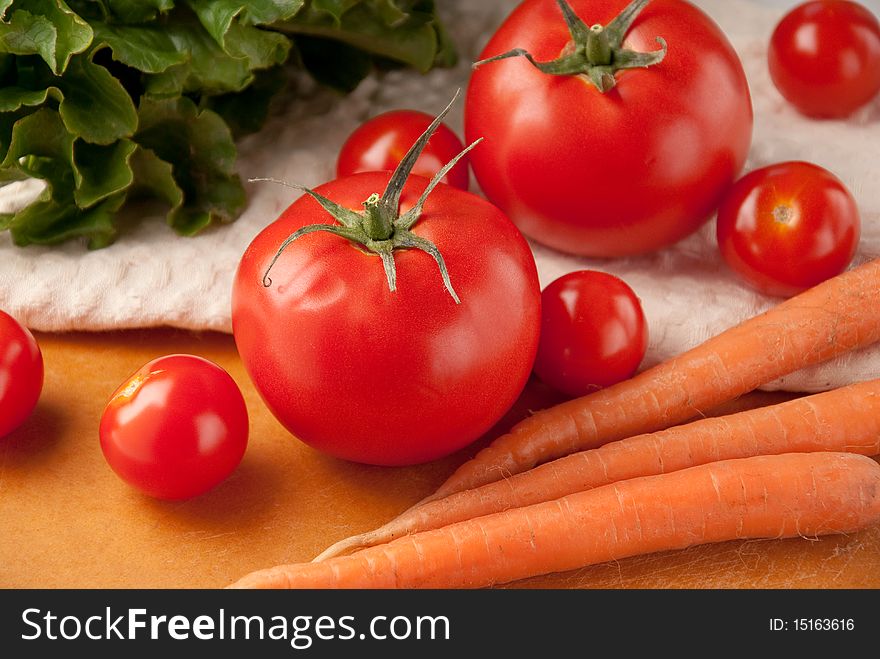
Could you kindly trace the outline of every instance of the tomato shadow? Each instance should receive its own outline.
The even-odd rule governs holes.
[[[281,467],[267,458],[246,455],[239,466],[227,479],[206,493],[184,501],[172,501],[156,499],[145,495],[140,496],[144,509],[163,525],[177,525],[202,531],[206,530],[244,532],[253,527],[259,527],[268,512],[274,509],[281,498],[292,496],[289,478]]]
[[[399,506],[405,507],[434,491],[457,467],[530,414],[566,399],[533,377],[510,410],[481,438],[452,455],[427,463],[405,467],[382,467],[341,460],[304,446],[293,445],[289,454],[280,456],[275,450],[249,451],[235,472],[221,484],[205,494],[183,501],[166,501],[139,494],[141,509],[159,526],[185,532],[232,533],[244,535],[261,532],[262,527],[276,525],[278,511],[289,501],[310,501],[315,505],[332,507],[342,496],[346,501],[359,500],[371,515],[392,515]],[[315,483],[323,483],[321,491],[315,492]]]
[[[480,450],[502,435],[506,434],[517,424],[537,412],[557,405],[571,398],[551,388],[536,377],[532,375],[518,398],[512,406],[498,422],[486,433],[479,439],[454,455],[457,460],[463,461],[472,457]]]
[[[358,496],[369,498],[371,505],[378,505],[387,499],[388,515],[396,514],[422,498],[432,493],[459,467],[496,439],[510,431],[513,426],[534,413],[569,399],[532,376],[514,404],[492,428],[470,444],[445,457],[421,464],[394,467],[369,465],[344,460],[316,451],[308,458],[330,479],[337,483],[337,488],[350,490]]]
[[[5,467],[30,466],[47,461],[61,438],[65,415],[64,411],[56,405],[40,400],[31,414],[20,427],[0,439],[0,451]]]

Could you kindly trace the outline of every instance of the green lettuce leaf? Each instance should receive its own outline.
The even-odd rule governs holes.
[[[3,161],[0,165],[3,169],[17,169],[28,175],[49,180],[49,190],[60,190],[72,194],[74,186],[73,173],[73,146],[75,137],[66,130],[58,113],[48,108],[41,108],[34,112],[16,121],[12,128],[10,142]]]
[[[95,26],[95,42],[97,47],[108,46],[112,52],[113,59],[145,73],[160,73],[172,66],[184,63],[188,58],[188,53],[177,49],[175,43],[164,28],[156,25],[122,25],[98,23]]]
[[[121,193],[110,198],[87,210],[80,209],[68,199],[54,199],[45,190],[36,201],[9,219],[7,227],[11,234],[14,244],[21,246],[36,244],[48,245],[60,243],[73,238],[86,238],[89,249],[96,249],[106,247],[114,241],[118,233],[115,224],[116,215],[125,201],[125,195]]]
[[[0,113],[14,112],[25,106],[38,106],[46,102],[49,93],[49,89],[39,90],[30,90],[12,86],[0,88]]]
[[[289,20],[277,23],[274,27],[293,35],[306,35],[339,41],[369,53],[397,61],[425,72],[436,64],[453,65],[455,57],[445,33],[437,28],[434,2],[430,0],[376,0],[372,2],[359,2],[355,0],[315,0]]]
[[[88,57],[77,56],[72,59],[65,76],[54,78],[43,77],[37,89],[29,89],[13,85],[0,89],[0,147],[6,143],[4,139],[3,118],[13,115],[18,119],[29,112],[22,112],[23,108],[47,105],[56,106],[64,125],[61,130],[92,143],[109,144],[133,134],[137,126],[137,115],[131,98],[119,82],[104,68],[92,62]],[[50,82],[57,83],[52,86],[42,86]]]
[[[64,97],[58,109],[66,127],[71,133],[89,142],[100,144],[110,144],[116,140],[131,136],[137,128],[137,115],[133,101],[120,82],[104,67],[93,62],[87,56],[77,56],[71,60],[67,73],[56,82]]]
[[[167,203],[173,211],[181,207],[184,201],[184,194],[174,177],[172,165],[158,157],[153,151],[138,145],[132,157],[130,162],[135,178],[129,193],[132,198],[146,197],[158,199]]]
[[[16,213],[0,214],[0,230],[9,230],[16,245],[50,244],[81,238],[92,248],[107,246],[120,235],[121,211],[129,200],[147,196],[167,203],[167,222],[178,233],[192,236],[213,223],[233,221],[245,207],[245,191],[235,170],[235,137],[258,130],[289,75],[284,65],[305,67],[318,81],[343,91],[353,90],[378,62],[392,61],[423,71],[453,62],[454,52],[437,17],[434,0],[253,0],[0,0],[0,186],[34,176],[47,184],[36,200]]]
[[[305,4],[305,0],[258,0],[254,2],[246,3],[235,0],[186,0],[188,4],[196,14],[203,26],[219,45],[225,46],[226,35],[233,25],[233,20],[237,18],[240,25],[263,25],[287,19],[295,15]]]
[[[253,83],[242,91],[204,98],[202,105],[214,111],[223,118],[236,138],[258,131],[266,120],[273,101],[286,82],[288,77],[280,67],[256,72]]]
[[[358,4],[358,0],[313,0],[310,8],[316,12],[323,12],[329,15],[337,25],[340,25],[343,14]]]
[[[81,0],[70,3],[82,14],[89,14],[88,5],[92,4],[100,6],[102,16],[109,22],[115,22],[129,24],[143,23],[156,20],[159,15],[170,11],[175,5],[174,0]]]
[[[174,44],[176,50],[186,54],[186,60],[181,64],[173,66],[161,73],[145,76],[145,91],[148,95],[159,98],[175,97],[187,93],[201,92],[209,95],[240,91],[253,81],[253,72],[245,55],[227,53],[196,20],[182,20],[166,27],[166,32]],[[259,51],[261,46],[253,45],[254,50]]]
[[[133,182],[134,176],[130,161],[137,144],[129,140],[121,140],[109,145],[95,145],[78,140],[74,146],[73,171],[75,183],[74,200],[78,207],[86,209],[107,198],[126,191]]]
[[[95,146],[80,142],[65,130],[60,114],[47,108],[42,108],[20,119],[14,125],[10,144],[1,167],[45,180],[48,184],[36,201],[16,213],[4,215],[2,222],[3,228],[10,230],[15,244],[21,246],[32,244],[55,244],[74,237],[85,237],[92,248],[107,246],[117,235],[112,219],[125,200],[124,190],[131,182],[131,169],[126,165],[134,146],[131,142],[121,142],[110,147]],[[90,164],[84,169],[77,166],[76,158],[84,159]]]
[[[139,110],[139,129],[134,139],[142,147],[151,151],[160,159],[171,164],[174,180],[184,194],[183,204],[173,209],[168,218],[169,224],[182,234],[193,235],[216,219],[222,221],[231,221],[243,210],[246,200],[243,185],[234,170],[236,151],[230,130],[220,116],[208,109],[199,110],[193,102],[184,96],[174,99],[154,100],[144,97]]]
[[[20,55],[38,54],[49,64],[54,66],[56,61],[56,45],[58,37],[57,30],[50,20],[43,16],[19,9],[13,12],[8,22],[0,23],[0,48],[3,52]]]
[[[91,43],[93,32],[89,24],[71,10],[63,0],[18,0],[7,5],[6,10],[9,14],[0,25],[0,51],[20,55],[36,54],[41,56],[55,74],[59,74],[64,71],[72,55],[84,51]]]
[[[372,69],[373,61],[370,55],[353,46],[326,39],[303,36],[301,35],[296,42],[300,60],[318,82],[344,92],[353,91]]]

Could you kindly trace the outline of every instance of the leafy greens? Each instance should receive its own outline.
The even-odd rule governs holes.
[[[216,221],[233,221],[245,207],[245,191],[235,171],[235,137],[260,128],[272,98],[284,84],[283,65],[293,61],[305,67],[317,81],[350,92],[377,62],[391,62],[423,71],[454,63],[455,54],[439,20],[432,0],[35,0],[0,0],[0,186],[28,178],[40,178],[47,184],[36,200],[18,212],[0,214],[0,230],[9,230],[16,245],[52,244],[79,237],[93,249],[110,245],[118,235],[118,210],[137,196],[155,197],[168,204],[167,222],[181,235],[192,235]]]

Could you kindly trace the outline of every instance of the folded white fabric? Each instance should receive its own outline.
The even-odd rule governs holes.
[[[158,326],[230,331],[230,295],[232,278],[240,257],[250,240],[298,195],[290,189],[266,183],[247,184],[250,202],[243,216],[233,224],[216,227],[195,238],[180,238],[158,217],[144,218],[109,248],[91,252],[78,242],[50,248],[14,248],[8,235],[0,233],[0,307],[38,331],[97,330]],[[427,75],[398,71],[366,80],[352,95],[344,98],[305,82],[300,97],[283,115],[274,116],[262,131],[240,142],[238,169],[242,177],[274,177],[314,186],[333,177],[336,153],[347,135],[364,119],[392,108],[413,108],[436,114],[460,87],[466,87],[470,65],[494,29],[517,3],[513,0],[444,0],[439,4],[461,51],[461,64],[453,70],[437,70]],[[880,255],[880,99],[845,121],[814,121],[798,115],[773,88],[766,66],[766,45],[773,28],[791,1],[705,0],[697,3],[722,26],[742,58],[752,91],[755,113],[755,133],[747,169],[785,160],[802,159],[827,167],[846,183],[860,204],[863,232],[857,263]],[[563,255],[536,245],[534,251],[542,286],[568,271],[590,267],[618,274],[632,286],[643,302],[651,334],[646,366],[671,357],[771,306],[776,301],[751,291],[730,273],[717,253],[713,220],[699,232],[670,248],[649,256],[611,261],[595,261]],[[765,388],[798,391],[815,391],[880,376],[880,347],[874,347],[792,375]],[[0,211],[7,211],[31,197],[40,184],[28,180],[0,189]],[[448,117],[448,123],[461,134],[462,102]],[[879,14],[878,0],[862,1]]]

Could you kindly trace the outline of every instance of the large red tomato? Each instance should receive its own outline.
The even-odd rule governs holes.
[[[816,0],[799,5],[786,14],[774,30],[768,49],[768,65],[773,82],[782,95],[804,114],[817,117],[845,117],[867,103],[880,92],[880,23],[869,10],[856,3],[843,0]]]
[[[478,196],[440,184],[430,193],[412,233],[435,244],[444,259],[458,304],[444,285],[436,260],[420,249],[395,250],[396,290],[391,291],[380,257],[340,236],[317,230],[291,242],[272,267],[270,286],[263,279],[280,245],[297,229],[314,224],[333,225],[335,220],[310,196],[302,196],[256,237],[243,256],[234,281],[232,316],[235,341],[249,374],[272,412],[291,433],[319,450],[353,461],[383,465],[413,464],[444,456],[480,437],[508,410],[525,385],[536,353],[540,326],[540,290],[533,257],[520,232],[498,209]],[[347,209],[358,210],[373,193],[382,193],[389,181],[390,173],[368,172],[337,179],[315,190]],[[402,190],[400,211],[412,208],[428,181],[413,175]]]
[[[464,129],[468,143],[481,136],[486,141],[470,154],[472,168],[485,195],[509,215],[530,238],[563,251],[597,257],[611,257],[646,252],[668,245],[689,234],[707,219],[744,164],[751,140],[753,117],[747,82],[738,57],[720,29],[702,11],[681,0],[655,0],[646,6],[625,33],[623,48],[643,53],[663,50],[656,38],[663,38],[669,49],[658,64],[613,72],[614,66],[593,68],[593,76],[609,89],[603,93],[585,74],[557,75],[542,72],[522,56],[481,64],[473,74],[467,94]],[[575,43],[558,4],[552,0],[526,0],[509,16],[486,46],[481,60],[521,47],[541,63],[587,51]],[[571,7],[588,33],[595,24],[607,25],[627,6],[626,0],[572,0]],[[614,59],[619,64],[631,56],[624,53]]]

